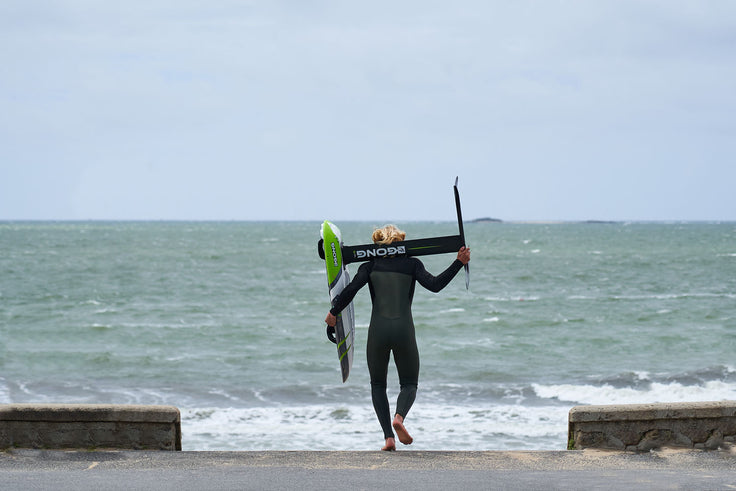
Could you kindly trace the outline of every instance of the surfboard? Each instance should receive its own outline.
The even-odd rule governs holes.
[[[327,220],[322,225],[320,247],[321,247],[320,256],[324,258],[327,272],[328,290],[331,302],[334,302],[335,297],[350,283],[350,276],[346,264],[343,260],[343,245],[339,228]],[[351,302],[337,317],[335,332],[338,356],[343,382],[347,380],[352,366],[355,329],[355,320],[353,303]]]

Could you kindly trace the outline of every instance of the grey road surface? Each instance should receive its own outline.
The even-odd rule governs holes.
[[[315,489],[326,490],[395,489],[418,490],[453,489],[462,491],[480,489],[526,490],[627,489],[736,489],[736,453],[733,449],[708,452],[664,450],[640,454],[596,451],[486,452],[427,452],[423,451],[373,452],[306,452],[302,451],[226,452],[64,451],[54,451],[13,449],[0,453],[0,488],[38,490],[127,490],[134,489],[177,490],[268,490]]]

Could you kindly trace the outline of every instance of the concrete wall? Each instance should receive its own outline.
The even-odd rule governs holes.
[[[0,449],[12,447],[58,449],[112,449],[181,450],[180,411],[175,407],[167,406],[46,404],[0,404]]]
[[[678,447],[700,449],[715,449],[736,443],[736,401],[723,401],[719,402],[671,403],[624,405],[574,406],[569,413],[569,449],[594,448],[639,451],[648,451],[654,448],[665,447]]]

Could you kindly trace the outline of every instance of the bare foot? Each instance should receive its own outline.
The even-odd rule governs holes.
[[[380,450],[385,451],[395,451],[396,449],[395,442],[394,438],[388,438],[387,437],[385,446]]]
[[[403,424],[403,418],[400,414],[396,414],[392,425],[398,437],[400,442],[405,445],[409,445],[413,442],[413,438],[409,434],[405,428]]]

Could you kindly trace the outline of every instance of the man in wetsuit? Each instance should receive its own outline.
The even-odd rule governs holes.
[[[391,451],[396,449],[393,430],[404,445],[412,444],[413,440],[405,428],[403,422],[415,399],[420,365],[411,308],[416,282],[431,291],[438,292],[444,288],[470,259],[470,248],[462,247],[458,253],[457,258],[444,272],[437,276],[430,274],[419,259],[412,257],[393,257],[377,258],[362,264],[351,282],[334,300],[334,305],[325,320],[330,327],[335,325],[337,315],[349,304],[360,289],[368,282],[373,306],[367,341],[367,360],[371,382],[371,392],[374,408],[384,433],[385,445],[382,450]],[[389,403],[386,392],[389,357],[392,350],[399,377],[400,387],[395,416],[391,422]],[[373,242],[384,245],[405,240],[405,233],[390,224],[373,232]]]

